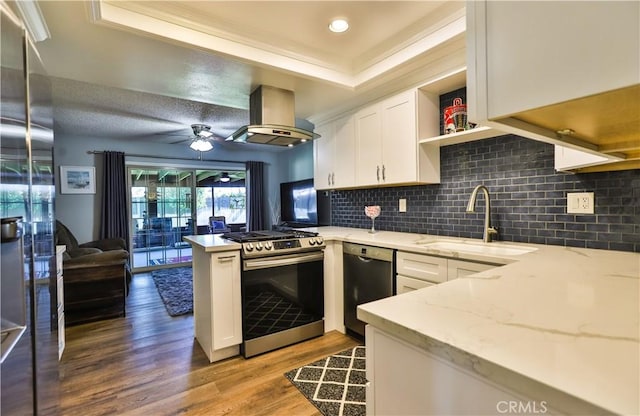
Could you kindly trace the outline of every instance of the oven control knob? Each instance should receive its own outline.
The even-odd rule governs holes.
[[[316,244],[318,245],[322,245],[324,242],[322,237],[317,237],[316,240]]]
[[[245,247],[248,252],[252,251],[254,248],[253,243],[248,243]]]
[[[263,246],[261,242],[258,242],[256,245],[256,249],[259,251],[261,251],[263,248]]]
[[[315,245],[316,243],[316,242],[315,238],[309,238],[309,244],[311,245]]]
[[[267,242],[266,242],[264,246],[266,250],[271,250],[273,247],[272,243],[269,241]]]

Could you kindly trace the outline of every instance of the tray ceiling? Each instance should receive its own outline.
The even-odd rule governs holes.
[[[296,116],[301,119],[319,120],[417,84],[454,66],[464,66],[464,2],[452,1],[256,1],[144,1],[134,2],[112,1],[41,1],[39,5],[51,35],[50,39],[38,43],[37,47],[49,74],[53,77],[56,130],[65,134],[170,142],[190,133],[192,123],[211,124],[213,133],[220,137],[248,122],[248,98],[251,91],[262,84],[293,90],[296,95]],[[347,17],[352,27],[345,34],[333,34],[326,30],[330,17]]]

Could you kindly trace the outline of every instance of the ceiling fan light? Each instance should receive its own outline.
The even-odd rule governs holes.
[[[223,182],[228,182],[232,179],[229,176],[228,172],[224,172],[221,174],[220,181]]]
[[[191,142],[190,147],[192,149],[197,151],[204,152],[209,151],[213,149],[213,145],[207,140],[203,138],[196,138]]]
[[[342,33],[348,30],[349,28],[349,24],[347,20],[345,19],[338,18],[333,20],[332,20],[329,25],[329,29],[331,32],[338,33]]]

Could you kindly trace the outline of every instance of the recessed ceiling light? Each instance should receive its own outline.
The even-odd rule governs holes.
[[[347,31],[349,28],[349,23],[344,19],[335,19],[330,22],[329,27],[330,30],[335,33],[341,33]]]

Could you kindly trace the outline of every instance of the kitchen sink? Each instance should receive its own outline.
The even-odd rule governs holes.
[[[477,254],[494,255],[498,256],[502,255],[507,256],[516,256],[532,252],[537,250],[537,248],[524,246],[489,243],[478,243],[449,241],[433,241],[435,242],[422,243],[421,245],[426,248],[437,250],[457,252],[464,252]]]

